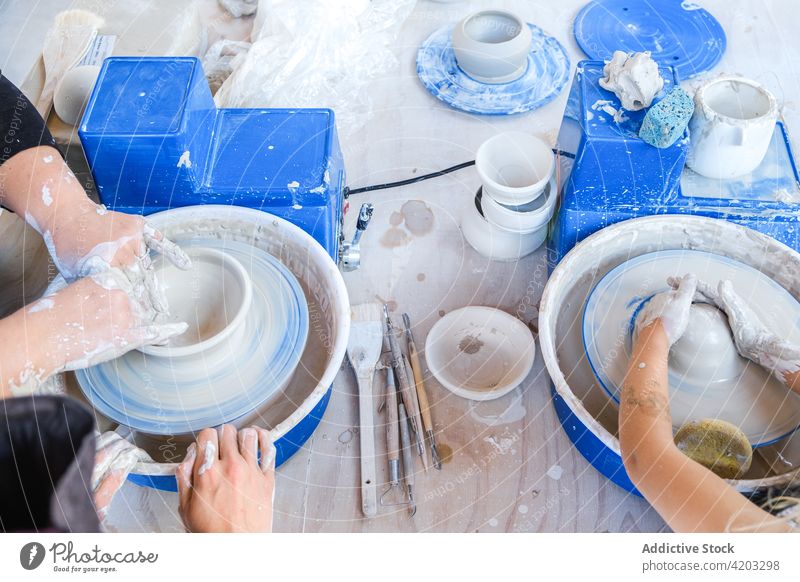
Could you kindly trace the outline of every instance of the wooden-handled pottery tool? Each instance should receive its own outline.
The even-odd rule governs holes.
[[[373,379],[383,343],[383,328],[381,318],[381,306],[375,302],[352,307],[351,314],[352,322],[347,350],[349,359],[356,374],[358,385],[360,450],[361,460],[362,512],[367,516],[374,516],[377,512],[377,476],[375,454],[373,391],[372,390]]]
[[[388,489],[381,495],[380,504],[384,506],[397,504],[389,503],[385,501],[390,492],[400,484],[400,444],[398,400],[393,370],[391,366],[386,366],[386,395],[383,407],[386,411],[386,438],[388,469]]]
[[[403,313],[403,318],[408,346],[408,352],[414,378],[422,422],[434,466],[437,470],[441,470],[442,465],[435,436],[435,430],[430,409],[430,407],[420,360],[411,329],[410,319],[407,313]]]
[[[417,453],[421,459],[425,473],[429,471],[429,465],[426,454],[425,445],[425,436],[423,430],[423,424],[421,419],[419,399],[415,387],[415,377],[409,359],[404,355],[402,359],[406,370],[406,374],[412,387],[410,391],[411,397],[411,403],[410,416],[416,419],[417,430],[413,435],[414,441],[417,449]]]

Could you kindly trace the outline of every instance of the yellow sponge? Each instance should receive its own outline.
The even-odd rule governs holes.
[[[678,448],[687,456],[725,479],[732,479],[742,476],[749,468],[752,460],[753,450],[746,436],[739,428],[728,422],[716,419],[705,419],[698,421],[692,421],[682,425],[675,435],[674,440]]]

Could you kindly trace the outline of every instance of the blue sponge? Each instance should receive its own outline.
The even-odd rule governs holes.
[[[692,116],[694,109],[693,99],[680,87],[674,87],[663,99],[649,108],[645,116],[639,132],[639,137],[648,144],[658,148],[667,148],[676,142],[683,134]]]

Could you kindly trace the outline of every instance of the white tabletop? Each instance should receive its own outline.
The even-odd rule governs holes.
[[[354,376],[346,364],[336,379],[330,404],[320,426],[303,448],[278,470],[275,516],[275,531],[659,531],[667,527],[645,501],[627,493],[601,476],[575,449],[560,426],[551,402],[549,379],[538,353],[534,368],[522,386],[498,401],[476,404],[452,395],[429,376],[428,387],[439,438],[454,454],[443,470],[417,475],[418,514],[411,520],[400,507],[381,507],[378,518],[364,519],[360,512],[358,423]],[[345,223],[351,234],[358,205],[365,200],[377,205],[373,222],[362,241],[363,268],[345,276],[352,302],[386,301],[411,317],[420,348],[430,328],[444,313],[466,305],[490,305],[516,315],[536,332],[537,305],[547,278],[543,250],[516,263],[491,263],[467,246],[458,228],[459,214],[471,202],[479,183],[473,167],[450,175],[408,187],[353,197]],[[567,90],[551,104],[531,113],[505,118],[470,115],[446,107],[426,92],[415,75],[415,56],[420,43],[436,28],[481,8],[510,7],[560,40],[568,50],[573,66],[584,57],[572,37],[571,24],[584,1],[481,1],[442,3],[420,0],[396,42],[399,71],[370,85],[375,113],[363,130],[343,144],[349,183],[352,187],[410,177],[470,160],[480,143],[497,132],[512,129],[531,132],[554,144],[565,105]],[[791,0],[701,1],[723,25],[728,38],[728,51],[712,73],[737,73],[763,82],[780,100],[789,131],[800,132],[798,96],[800,92],[800,12]],[[175,496],[126,484],[109,514],[112,530],[180,531]],[[403,226],[392,227],[407,200],[422,200],[434,215],[434,229],[419,237]],[[379,455],[378,466],[385,479],[385,458]],[[384,451],[384,438],[378,436],[378,452]]]

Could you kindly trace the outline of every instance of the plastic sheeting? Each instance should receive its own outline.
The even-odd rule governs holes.
[[[365,87],[371,80],[386,74],[399,65],[389,46],[415,5],[416,0],[266,0],[261,0],[254,24],[252,47],[214,96],[218,106],[239,108],[258,107],[326,107],[335,110],[339,133],[346,139],[363,126],[372,116],[372,101]]]

